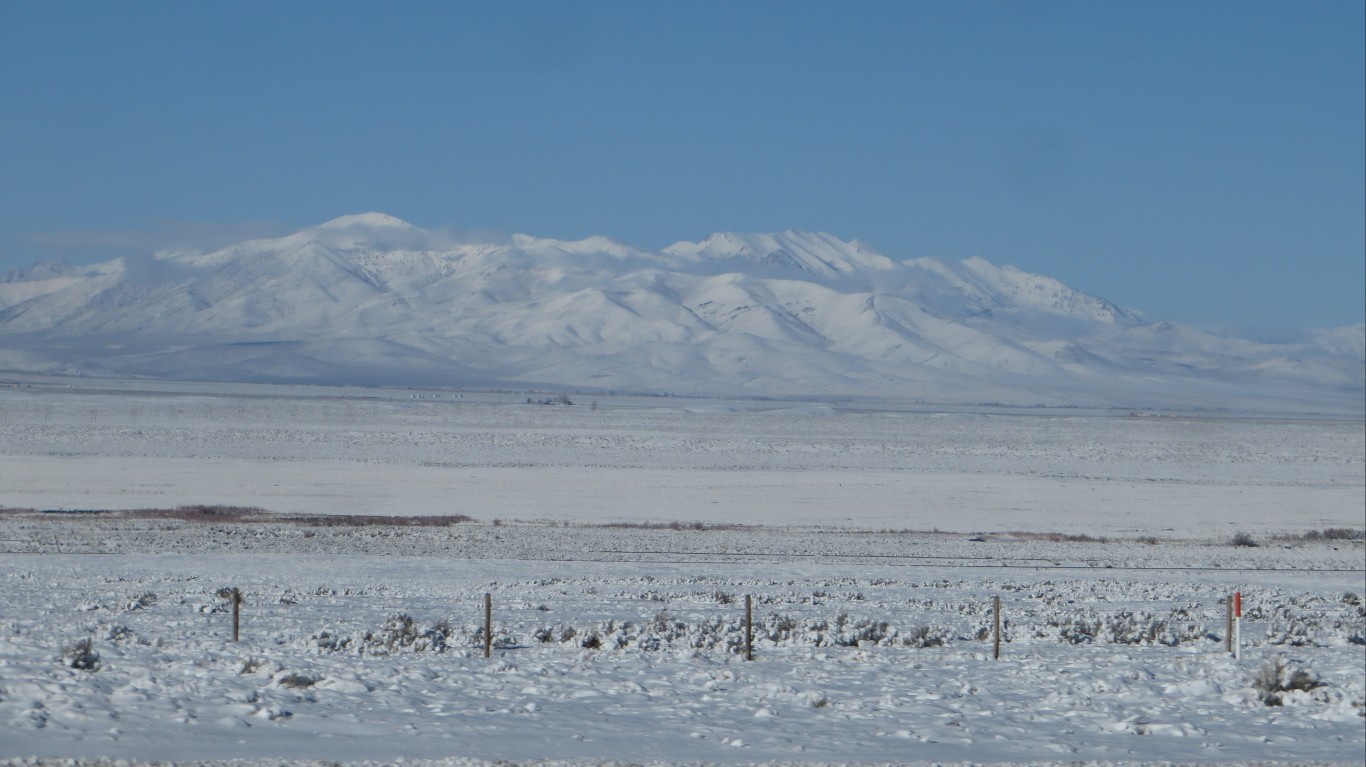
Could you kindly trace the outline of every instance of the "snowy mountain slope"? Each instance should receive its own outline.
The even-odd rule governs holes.
[[[864,272],[896,270],[896,264],[886,257],[867,248],[857,241],[844,242],[827,233],[807,233],[788,230],[780,233],[759,234],[715,233],[698,243],[680,242],[663,249],[665,253],[696,264],[724,264],[745,272],[757,266],[792,272],[802,272],[827,278]]]
[[[1365,379],[1360,326],[1318,333],[1301,344],[1266,344],[1215,335],[1171,323],[1145,324],[1137,315],[1052,279],[975,258],[953,264],[927,258],[896,261],[860,243],[821,233],[719,234],[652,253],[602,236],[571,242],[517,235],[497,241],[460,241],[377,212],[345,217],[282,238],[244,242],[212,253],[167,252],[86,267],[44,264],[0,278],[0,370],[225,380],[444,385],[534,385],[657,392],[892,397],[937,401],[1144,406],[1213,406],[1260,401],[1360,411]]]

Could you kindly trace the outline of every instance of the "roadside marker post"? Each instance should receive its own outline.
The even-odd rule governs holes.
[[[1225,652],[1229,654],[1233,653],[1233,617],[1234,609],[1232,596],[1226,596],[1224,601],[1226,608],[1225,645]]]
[[[1234,658],[1240,660],[1241,658],[1241,632],[1242,604],[1241,591],[1234,593]]]

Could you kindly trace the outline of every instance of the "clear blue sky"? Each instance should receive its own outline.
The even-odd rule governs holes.
[[[1361,0],[1120,2],[403,2],[48,2],[0,0],[0,270],[52,257],[80,263],[164,245],[291,230],[349,213],[380,210],[422,225],[572,238],[604,233],[650,249],[717,231],[821,230],[864,241],[893,257],[982,258],[1049,275],[1160,319],[1282,327],[1330,326],[1361,322],[1366,311],[1366,17]]]

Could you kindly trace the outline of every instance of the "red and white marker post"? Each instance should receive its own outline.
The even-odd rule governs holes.
[[[1241,619],[1242,615],[1241,600],[1241,592],[1235,592],[1234,599],[1234,635],[1233,652],[1235,659],[1241,659]]]

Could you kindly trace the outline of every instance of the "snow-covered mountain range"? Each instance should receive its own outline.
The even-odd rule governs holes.
[[[1309,334],[1299,343],[1269,344],[1221,336],[1169,322],[1154,322],[1051,279],[974,258],[959,262],[893,259],[863,244],[821,233],[721,234],[651,252],[600,236],[572,242],[523,236],[473,242],[416,227],[382,213],[348,216],[278,239],[247,241],[212,253],[166,252],[82,267],[45,263],[0,277],[0,371],[206,380],[546,388],[714,395],[889,397],[908,401],[1147,407],[1292,408],[1360,412],[1366,385],[1366,328],[1361,325]]]

